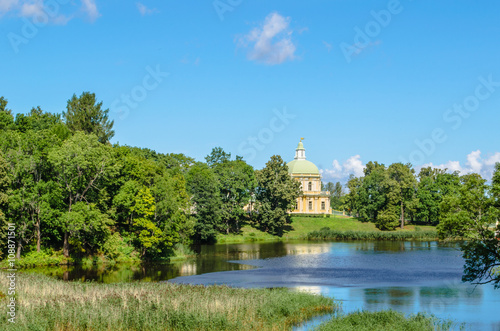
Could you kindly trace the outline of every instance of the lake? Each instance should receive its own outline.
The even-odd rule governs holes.
[[[318,242],[297,242],[282,243],[231,244],[199,247],[200,257],[179,263],[132,266],[122,265],[85,269],[79,267],[35,269],[62,279],[106,282],[135,281],[165,281],[190,284],[224,284],[240,287],[284,287],[326,295],[341,301],[343,311],[392,309],[407,313],[428,312],[445,319],[451,319],[459,323],[466,322],[467,329],[480,330],[500,330],[500,290],[494,290],[491,285],[476,286],[461,283],[463,260],[457,247],[436,242],[388,242],[382,241]],[[319,323],[320,317],[311,323]]]

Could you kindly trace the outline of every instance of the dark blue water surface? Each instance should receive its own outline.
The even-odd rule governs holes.
[[[461,283],[463,260],[457,246],[448,246],[434,242],[362,242],[301,243],[284,243],[220,245],[205,248],[204,254],[221,257],[226,256],[234,264],[245,266],[236,270],[213,272],[173,278],[169,282],[196,284],[224,284],[240,287],[286,287],[330,296],[342,302],[342,308],[344,312],[359,310],[375,311],[389,308],[406,313],[429,312],[440,318],[453,320],[459,323],[466,322],[466,329],[483,330],[500,330],[500,290],[495,290],[490,285],[477,286]]]

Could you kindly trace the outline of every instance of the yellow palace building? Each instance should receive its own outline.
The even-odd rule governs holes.
[[[292,212],[292,214],[331,214],[332,211],[330,207],[330,192],[326,191],[321,191],[321,175],[316,165],[306,159],[304,146],[301,139],[296,150],[294,161],[287,163],[289,173],[293,178],[301,183],[302,195],[297,200],[296,207]]]

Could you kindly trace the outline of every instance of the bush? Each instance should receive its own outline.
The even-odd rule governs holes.
[[[69,264],[74,261],[70,258],[65,258],[60,251],[53,251],[51,248],[46,250],[42,250],[39,252],[33,251],[28,253],[24,256],[22,256],[20,260],[16,260],[15,264],[17,268],[22,268],[39,266],[50,265],[60,265]],[[5,259],[0,265],[3,268],[7,268],[7,262]]]
[[[133,246],[126,241],[118,232],[116,232],[107,238],[102,247],[102,251],[106,258],[118,262],[127,262],[139,260],[138,255]]]
[[[179,243],[175,245],[173,249],[174,257],[177,258],[184,258],[192,256],[195,256],[196,254],[189,246],[181,243]]]

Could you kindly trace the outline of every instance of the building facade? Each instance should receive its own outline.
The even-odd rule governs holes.
[[[294,179],[299,181],[301,184],[302,195],[297,200],[295,208],[291,213],[294,214],[331,214],[332,211],[330,207],[330,192],[326,191],[321,191],[321,176],[319,171],[315,164],[307,160],[306,161],[305,150],[301,139],[297,147],[294,160],[287,164],[289,173]]]

